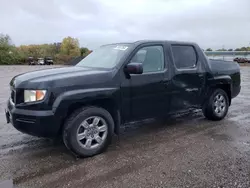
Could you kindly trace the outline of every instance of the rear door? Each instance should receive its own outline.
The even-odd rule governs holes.
[[[201,58],[198,54],[195,47],[196,46],[184,44],[172,44],[171,47],[173,62],[174,62],[173,71],[175,73],[172,79],[172,91],[173,93],[171,101],[171,110],[176,111],[199,107],[201,103],[201,99],[203,91],[205,84],[205,68]]]

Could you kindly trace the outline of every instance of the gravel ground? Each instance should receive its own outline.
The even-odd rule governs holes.
[[[54,188],[75,187],[129,187],[133,188],[146,187],[220,187],[250,187],[250,106],[250,67],[242,67],[242,90],[239,96],[233,100],[227,117],[223,121],[215,122],[205,120],[200,111],[172,117],[165,124],[153,121],[139,122],[124,126],[119,137],[115,137],[112,144],[106,152],[95,157],[83,159],[76,159],[67,151],[61,142],[38,138],[23,134],[14,129],[10,124],[6,124],[4,110],[9,93],[8,83],[13,76],[20,73],[48,67],[42,66],[0,66],[0,77],[2,89],[0,94],[0,181],[13,179],[15,186],[23,188],[32,187]]]

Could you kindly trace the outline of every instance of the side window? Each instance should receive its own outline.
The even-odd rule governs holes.
[[[136,54],[133,57],[130,62],[135,62],[142,63],[143,65],[143,73],[152,72],[162,71],[164,68],[164,60],[163,47],[161,46],[150,46],[148,47],[144,47],[138,50]]]
[[[175,64],[178,69],[194,68],[196,66],[197,62],[197,56],[195,50],[193,46],[183,45],[172,45],[172,50]]]

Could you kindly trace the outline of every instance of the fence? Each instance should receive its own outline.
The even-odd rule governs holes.
[[[231,61],[236,58],[245,58],[250,59],[250,51],[206,51],[205,54],[209,57],[207,58],[214,59],[220,59],[227,60]]]

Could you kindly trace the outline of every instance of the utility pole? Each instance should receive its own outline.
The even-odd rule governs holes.
[[[223,43],[222,50],[222,54],[224,50],[224,48],[225,47]],[[224,59],[224,53],[223,55],[223,61]]]
[[[249,52],[248,48],[250,48],[250,41],[248,45],[246,48],[246,59],[248,59],[248,50]]]

